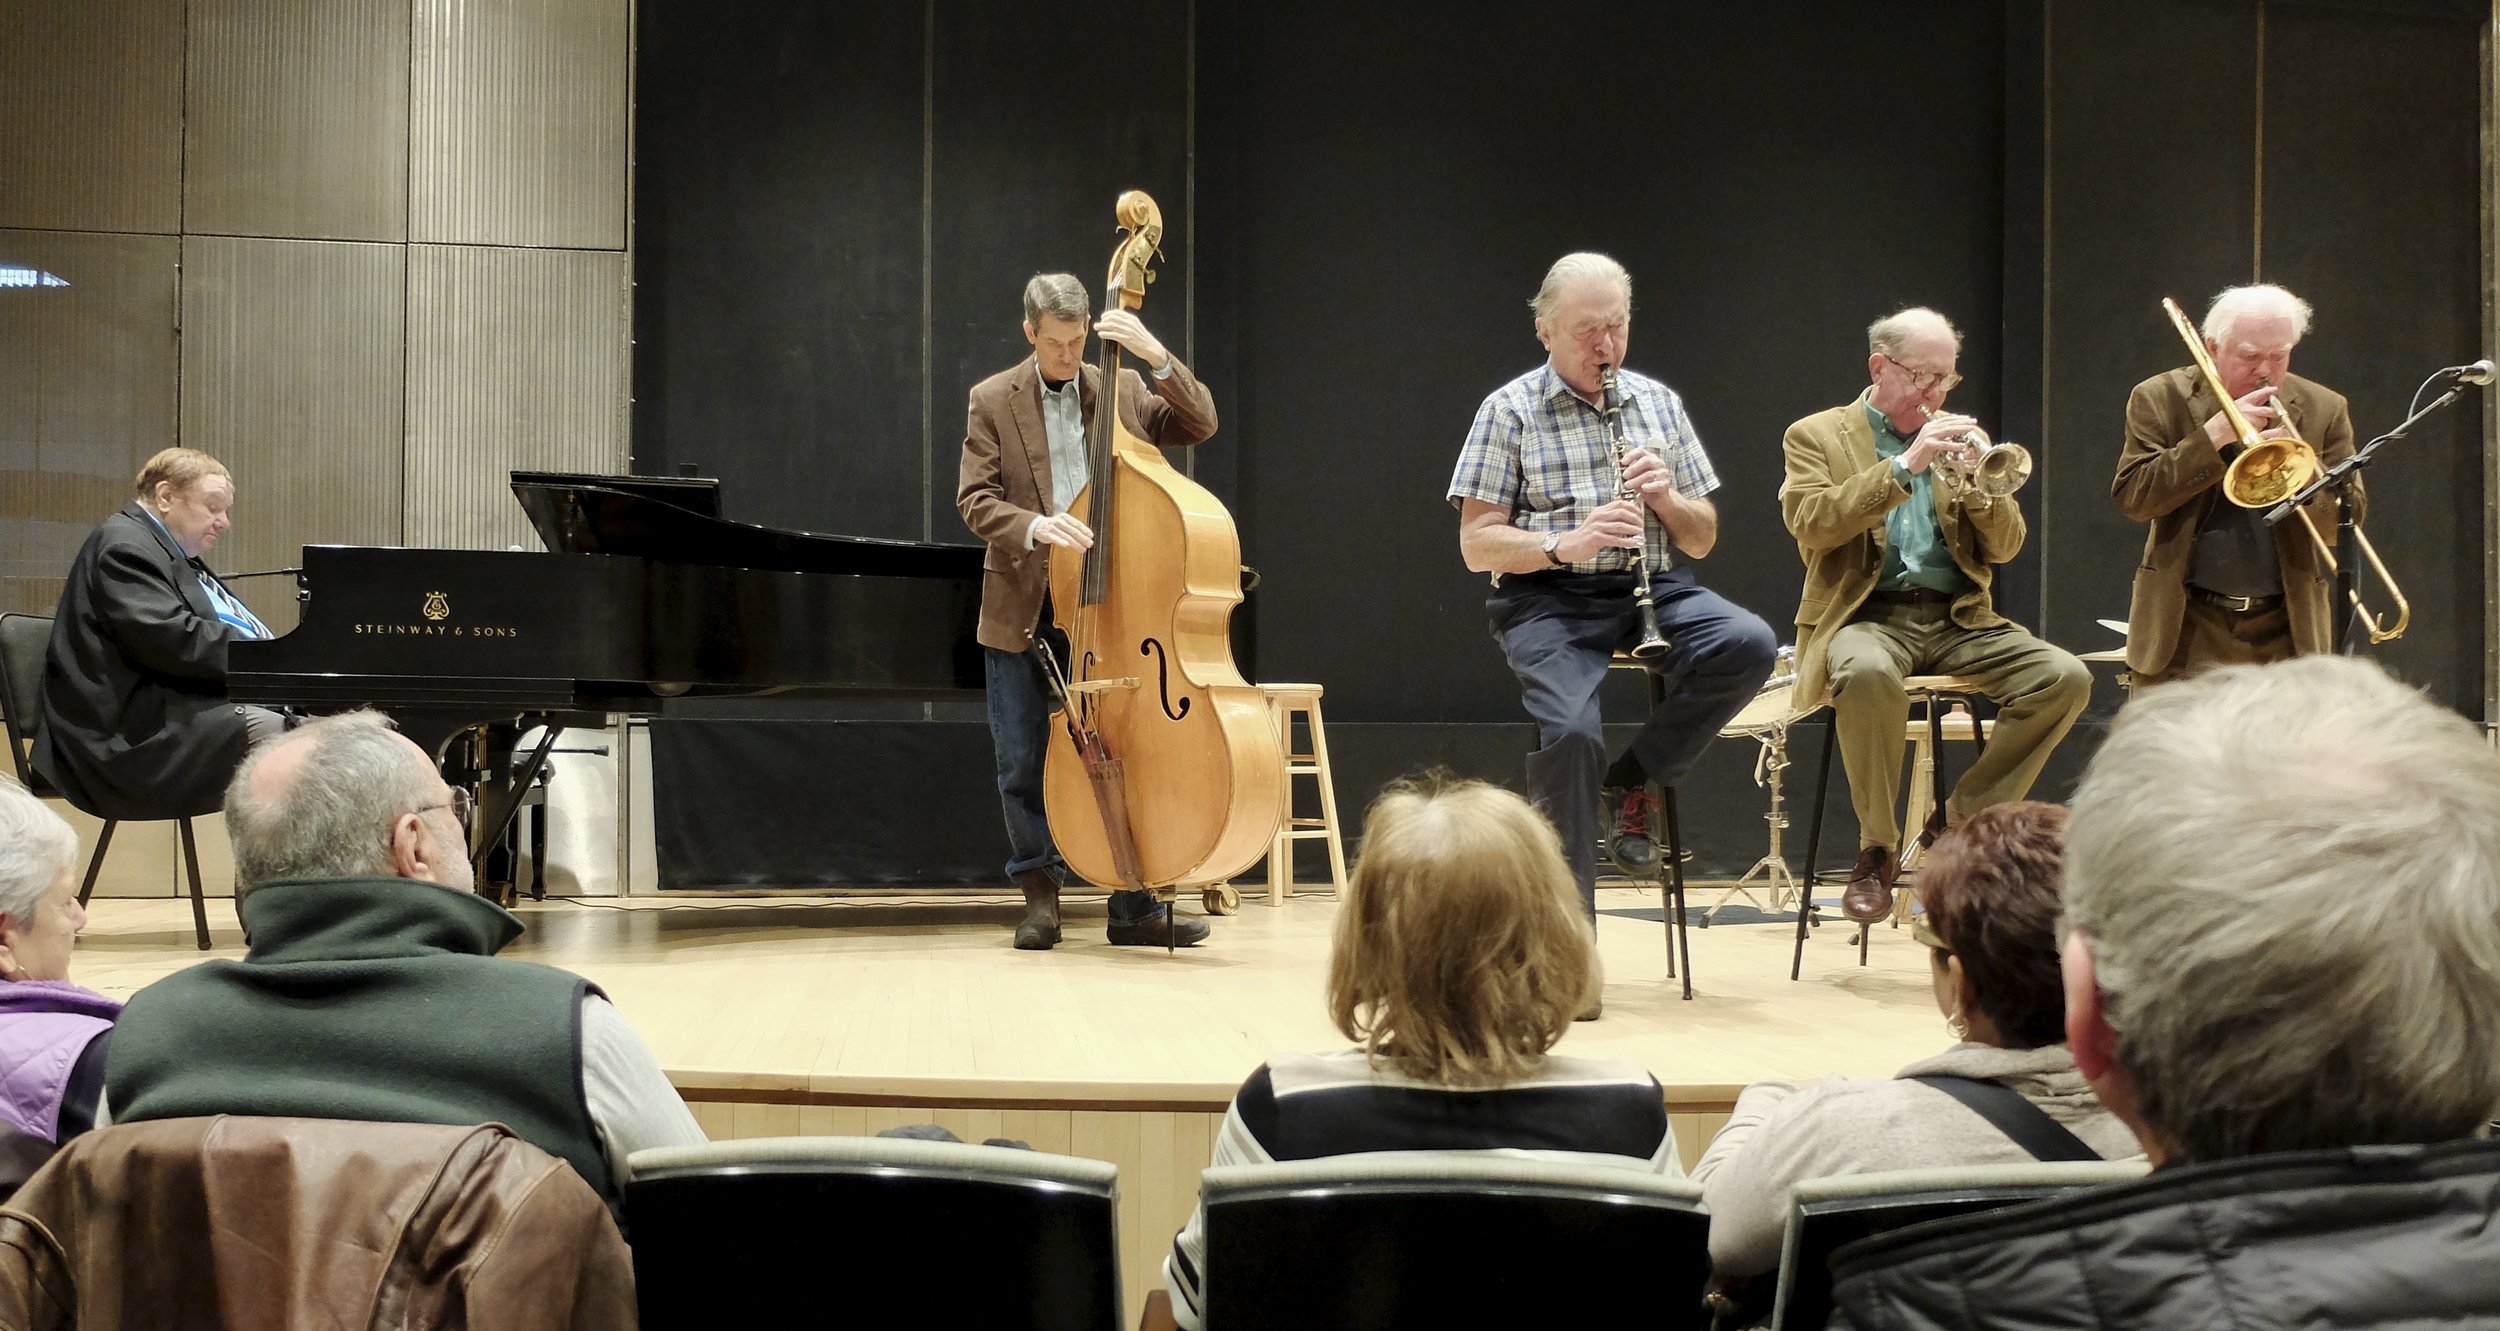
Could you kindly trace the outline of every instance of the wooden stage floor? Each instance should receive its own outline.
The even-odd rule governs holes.
[[[777,899],[641,898],[523,903],[529,933],[504,954],[570,968],[600,984],[642,1034],[714,1138],[869,1132],[902,1123],[938,1121],[971,1141],[1000,1135],[1121,1165],[1123,1275],[1132,1310],[1154,1284],[1161,1253],[1190,1206],[1223,1109],[1239,1082],[1273,1051],[1344,1047],[1322,1010],[1323,977],[1335,900],[1302,894],[1278,908],[1247,899],[1238,915],[1215,919],[1212,943],[1174,954],[1106,945],[1100,896],[1072,898],[1069,940],[1048,954],[1013,952],[1008,931],[1022,908],[1002,895]],[[1748,1082],[1887,1074],[1950,1043],[1930,997],[1926,956],[1904,929],[1876,928],[1868,966],[1858,966],[1852,930],[1828,907],[1798,983],[1787,980],[1793,919],[1691,930],[1697,998],[1687,1003],[1667,974],[1661,925],[1602,913],[1598,932],[1607,967],[1604,1020],[1575,1026],[1561,1052],[1633,1060],[1665,1085],[1680,1149],[1689,1165]],[[73,962],[73,979],[116,997],[207,956],[240,956],[242,942],[229,899],[210,899],[214,953],[193,948],[187,901],[99,897]],[[1600,911],[1656,909],[1655,895],[1607,889]]]

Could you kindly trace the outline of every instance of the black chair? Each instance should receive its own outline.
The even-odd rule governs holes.
[[[1706,1327],[1707,1220],[1697,1184],[1629,1169],[1506,1158],[1382,1152],[1272,1165],[1211,1168],[1202,1177],[1206,1243],[1202,1288],[1207,1331],[1360,1327],[1375,1331],[1421,1328],[1631,1325],[1666,1328]]]
[[[624,1206],[644,1331],[717,1326],[926,1324],[1064,1331],[1105,1331],[1123,1322],[1116,1241],[1117,1169],[1110,1163],[1008,1148],[892,1138],[800,1137],[749,1139],[637,1152],[631,1159]]]
[[[53,618],[13,613],[0,615],[0,724],[4,724],[16,777],[32,794],[59,799],[78,808],[77,802],[42,780],[31,763],[32,730],[40,695],[42,673]],[[187,816],[176,819],[190,888],[197,946],[203,951],[211,947],[192,818]],[[104,819],[77,898],[82,906],[88,902],[119,820]],[[101,818],[91,810],[79,810]]]
[[[1819,856],[1829,782],[1836,756],[1837,720],[1828,700],[1819,709],[1827,724],[1810,822],[1806,862],[1792,956],[1791,981],[1799,980],[1809,929],[1822,923],[1813,901],[1813,891],[1823,880]],[[1939,768],[1933,793],[1940,809],[1948,788],[1940,770],[1944,751],[1942,723],[1947,703],[1959,704],[1972,715],[1970,736],[1975,760],[1984,753],[1988,723],[1979,719],[1973,705],[1986,699],[1951,676],[1913,675],[1903,681],[1914,705],[1923,705],[1930,746]],[[1857,925],[1859,965],[1867,965],[1872,925]],[[1903,828],[1904,837],[1918,836],[1921,829]]]
[[[2144,1176],[2148,1165],[2138,1160],[1967,1166],[1876,1173],[1806,1180],[1797,1184],[1787,1226],[1770,1326],[1782,1330],[1826,1327],[1833,1310],[1832,1257],[1846,1244],[1918,1223],[1999,1208],[2085,1188],[2133,1180]]]

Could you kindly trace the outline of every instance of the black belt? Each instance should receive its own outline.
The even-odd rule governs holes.
[[[2254,613],[2272,610],[2282,604],[2283,596],[2279,594],[2252,597],[2227,595],[2190,584],[2187,588],[2188,593],[2199,601],[2235,613]]]
[[[1954,594],[1923,587],[1913,587],[1899,590],[1877,590],[1869,594],[1867,600],[1868,604],[1938,604],[1949,605],[1958,598]]]

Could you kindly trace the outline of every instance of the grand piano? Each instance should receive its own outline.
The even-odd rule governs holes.
[[[984,683],[976,639],[983,548],[783,531],[722,519],[717,480],[513,472],[512,489],[548,549],[544,552],[305,546],[298,580],[301,617],[291,633],[230,648],[228,690],[236,701],[323,711],[379,706],[478,798],[472,849],[482,868],[566,725],[604,724],[614,714],[664,714],[672,698],[769,695],[935,701],[979,695]],[[525,756],[516,751],[523,730],[544,726],[543,739]]]

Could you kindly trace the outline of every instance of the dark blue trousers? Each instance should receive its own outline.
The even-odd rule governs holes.
[[[1540,743],[1525,764],[1529,797],[1555,824],[1584,900],[1593,916],[1602,778],[1607,767],[1598,694],[1614,654],[1640,640],[1639,621],[1628,575],[1556,573],[1504,576],[1486,605],[1494,631],[1523,690],[1523,706],[1538,725]],[[1696,583],[1687,567],[1679,566],[1651,580],[1660,629],[1673,648],[1649,664],[1665,678],[1665,701],[1652,711],[1630,747],[1650,780],[1669,787],[1681,784],[1710,738],[1755,695],[1774,667],[1778,639],[1764,621]]]

